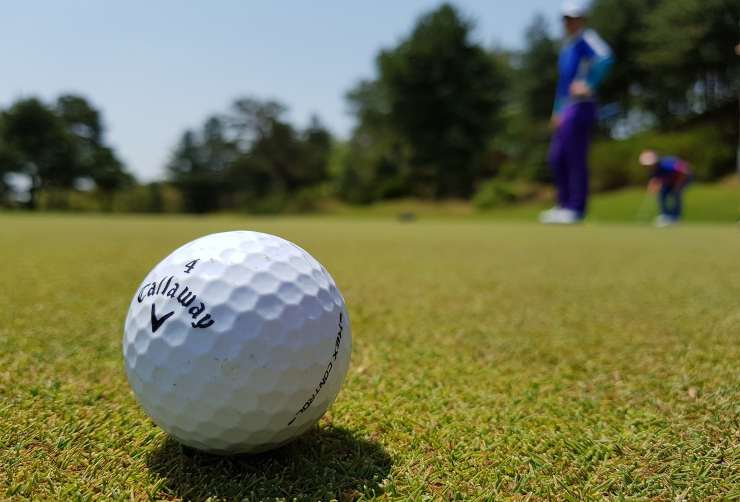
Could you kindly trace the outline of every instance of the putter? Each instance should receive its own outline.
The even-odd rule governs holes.
[[[653,194],[648,191],[646,191],[639,208],[635,216],[636,220],[640,223],[646,223],[647,219],[650,215],[651,207],[651,202],[653,198]]]

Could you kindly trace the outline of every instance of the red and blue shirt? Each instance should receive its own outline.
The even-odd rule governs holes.
[[[653,178],[659,179],[666,184],[672,184],[676,181],[681,178],[687,179],[691,177],[691,171],[688,162],[674,156],[666,156],[660,158],[654,168],[652,175]]]

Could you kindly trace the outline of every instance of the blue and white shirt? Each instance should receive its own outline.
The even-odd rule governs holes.
[[[559,114],[574,99],[569,95],[572,82],[581,80],[585,81],[593,92],[595,92],[613,64],[614,59],[610,47],[596,32],[590,29],[586,29],[567,39],[560,52],[558,65],[559,75],[553,113]]]

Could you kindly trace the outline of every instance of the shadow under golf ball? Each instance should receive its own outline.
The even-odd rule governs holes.
[[[362,494],[370,496],[381,494],[392,464],[391,458],[380,444],[359,437],[348,428],[320,426],[313,429],[291,443],[272,451],[250,455],[220,456],[208,454],[183,446],[169,436],[147,459],[149,470],[160,479],[158,486],[160,493],[189,499],[224,498],[228,499],[241,498],[305,497],[314,498],[354,498]]]

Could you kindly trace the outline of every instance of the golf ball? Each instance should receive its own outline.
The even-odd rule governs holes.
[[[257,232],[237,231],[208,235],[181,246],[152,269],[135,292],[125,323],[123,345],[126,374],[137,400],[156,424],[183,444],[201,450],[222,454],[264,451],[285,444],[313,426],[335,400],[350,364],[351,330],[345,302],[329,272],[310,255],[295,244],[275,236]]]

